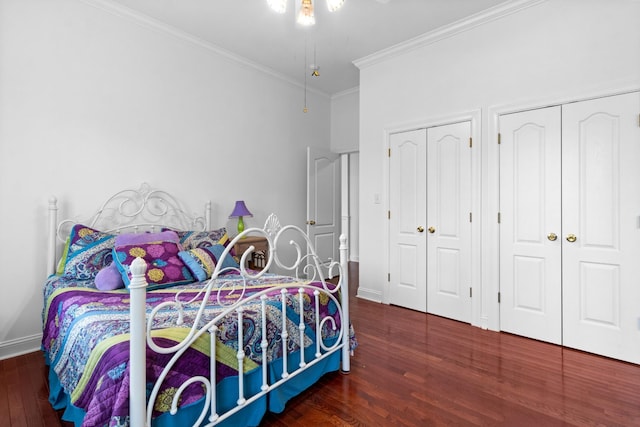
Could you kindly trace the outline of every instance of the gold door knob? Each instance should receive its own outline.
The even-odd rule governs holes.
[[[429,233],[433,233],[435,232],[435,228],[433,227],[429,227],[428,229]]]
[[[547,237],[549,241],[555,241],[557,239],[557,235],[554,233],[549,233]]]
[[[567,241],[570,242],[574,242],[578,239],[577,238],[574,234],[569,234],[566,238]]]
[[[422,226],[418,226],[417,229],[417,231],[421,233],[424,232],[424,227]]]
[[[310,225],[314,225],[317,223],[313,220],[310,220],[306,222],[308,223],[306,224]]]

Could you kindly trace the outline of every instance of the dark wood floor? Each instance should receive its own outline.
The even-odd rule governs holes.
[[[283,414],[268,414],[260,426],[537,426],[640,426],[640,366],[625,363],[508,334],[486,331],[457,322],[400,308],[352,298],[351,313],[359,342],[349,376],[337,373],[327,375],[317,384],[289,402]],[[33,353],[0,362],[0,426],[65,426],[47,402],[46,372],[41,354]],[[351,265],[352,285],[358,284],[358,264]]]

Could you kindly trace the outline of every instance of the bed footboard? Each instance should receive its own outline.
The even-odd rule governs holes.
[[[184,352],[199,339],[205,338],[209,341],[210,367],[208,376],[201,375],[188,379],[178,388],[173,397],[171,413],[176,410],[183,390],[193,383],[199,383],[205,391],[204,407],[194,425],[212,426],[222,422],[288,382],[329,357],[340,357],[340,370],[350,372],[351,339],[349,314],[348,259],[346,237],[340,236],[340,262],[330,266],[330,271],[336,269],[340,279],[337,285],[326,282],[320,272],[320,264],[308,236],[299,228],[294,226],[281,227],[273,214],[268,218],[264,229],[250,228],[233,239],[220,258],[224,259],[238,240],[249,234],[265,235],[269,243],[269,260],[262,272],[246,271],[244,259],[249,256],[253,248],[244,253],[239,272],[244,280],[242,289],[237,289],[239,296],[238,300],[225,306],[223,311],[208,319],[204,314],[208,301],[221,301],[220,289],[216,289],[215,280],[223,271],[219,262],[211,279],[200,292],[202,301],[191,325],[181,325],[183,302],[164,303],[154,309],[150,314],[146,314],[146,263],[141,259],[136,259],[131,267],[133,279],[130,286],[131,306],[130,369],[130,423],[132,427],[150,426],[156,397],[165,377]],[[217,346],[221,346],[217,335],[221,321],[231,319],[238,325],[236,353],[237,383],[237,400],[232,408],[220,408],[217,392]],[[179,314],[178,325],[187,328],[186,338],[170,348],[158,346],[152,338],[151,331],[155,312],[175,308]],[[254,365],[244,352],[243,325],[245,311],[259,318],[255,323],[260,325],[262,363],[251,369],[246,365]],[[295,273],[296,280],[288,284],[280,284],[254,292],[247,292],[248,283],[264,274],[274,263],[282,269]],[[146,397],[147,345],[156,353],[171,355],[171,359],[155,384],[148,403]],[[297,258],[293,264],[282,263],[277,252],[278,243],[284,232],[297,232],[305,241],[309,250],[303,255],[299,245],[293,239],[288,242],[296,248]],[[266,337],[274,332],[273,319],[266,316],[279,306],[281,322],[279,327],[276,352],[282,356],[272,360],[267,356],[273,351]],[[252,372],[261,376],[259,389],[248,392],[245,386],[246,372]],[[294,312],[295,326],[285,313]],[[330,330],[330,339],[325,340],[323,332]],[[298,279],[299,272],[306,276]]]

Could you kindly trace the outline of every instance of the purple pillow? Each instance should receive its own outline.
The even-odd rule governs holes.
[[[170,230],[153,233],[127,233],[116,236],[115,243],[116,246],[137,245],[154,242],[165,241],[180,243],[180,239],[177,232]]]
[[[97,274],[95,280],[95,284],[97,289],[105,291],[109,290],[113,290],[125,287],[124,282],[122,276],[115,263],[113,261],[112,263],[100,270]]]

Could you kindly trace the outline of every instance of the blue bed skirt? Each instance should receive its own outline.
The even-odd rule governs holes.
[[[288,400],[294,397],[318,381],[324,374],[339,370],[342,352],[337,351],[312,366],[307,368],[303,374],[295,376],[270,393],[268,397],[262,397],[224,421],[220,426],[226,427],[255,426],[259,424],[267,410],[278,414],[283,411]],[[71,404],[69,395],[64,391],[54,370],[49,368],[49,387],[50,391],[49,400],[55,410],[64,410],[62,420],[73,422],[76,427],[81,427],[86,411]],[[197,402],[181,408],[176,415],[166,413],[153,420],[152,427],[181,427],[192,424],[198,417],[204,404],[204,398]],[[235,378],[228,378],[218,383],[217,396],[232,396],[228,402],[223,402],[221,406],[234,407],[237,394],[237,384]],[[248,396],[260,390],[262,383],[262,370],[258,368],[245,376],[245,389]],[[282,375],[282,364],[277,361],[270,365],[269,375],[272,383]],[[289,370],[297,368],[299,361],[299,352],[290,355],[288,361]],[[313,358],[315,349],[307,347],[305,361]],[[48,366],[50,361],[45,353],[45,358]]]

